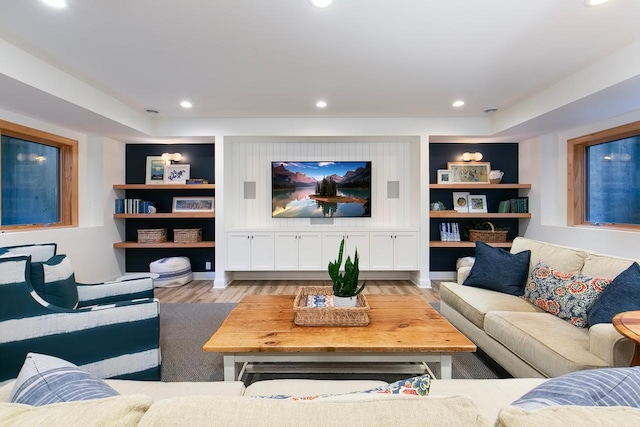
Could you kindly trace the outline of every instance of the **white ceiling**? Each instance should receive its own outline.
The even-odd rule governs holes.
[[[0,0],[0,38],[96,89],[137,113],[151,107],[160,111],[159,118],[198,117],[202,118],[389,117],[458,117],[485,116],[484,109],[509,110],[585,68],[640,40],[640,0],[614,0],[602,6],[589,8],[578,0],[336,0],[329,9],[315,9],[305,0],[70,0],[65,10],[50,9],[38,0]],[[0,73],[0,108],[59,122],[61,113],[83,115],[79,108]],[[95,131],[117,134],[124,132],[122,122],[93,116]],[[188,98],[195,107],[185,111],[177,103]],[[450,106],[455,99],[465,99],[466,105],[458,110]],[[319,98],[330,104],[323,110],[314,107]]]

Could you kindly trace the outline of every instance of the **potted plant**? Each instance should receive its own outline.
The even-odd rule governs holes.
[[[333,284],[333,295],[334,307],[352,307],[356,306],[357,296],[365,288],[365,282],[358,287],[359,266],[359,259],[357,249],[355,251],[354,261],[352,262],[350,256],[347,256],[344,267],[344,271],[340,271],[342,263],[345,240],[342,238],[337,261],[328,263],[328,271]]]

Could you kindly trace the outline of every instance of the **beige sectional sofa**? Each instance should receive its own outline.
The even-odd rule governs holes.
[[[441,313],[457,328],[468,337],[482,350],[515,377],[555,377],[573,371],[594,368],[629,366],[633,353],[633,343],[617,332],[611,323],[597,324],[587,328],[577,327],[562,319],[541,309],[520,297],[481,288],[461,285],[473,267],[462,267],[458,272],[458,283],[444,282],[440,284]],[[633,260],[603,255],[584,250],[519,237],[514,240],[511,250],[513,254],[527,250],[531,251],[529,272],[540,260],[555,269],[569,273],[613,279],[632,264]]]

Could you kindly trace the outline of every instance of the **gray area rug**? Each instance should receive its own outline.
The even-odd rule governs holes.
[[[217,329],[236,304],[218,303],[167,303],[160,306],[160,340],[162,355],[162,381],[172,382],[181,381],[219,381],[223,379],[223,362],[221,353],[207,353],[202,350],[203,345]],[[453,378],[500,378],[506,375],[492,363],[486,356],[476,353],[463,353],[452,356]],[[245,379],[246,384],[259,380],[285,378],[339,379],[377,379],[391,382],[406,378],[408,374],[280,374],[256,373],[247,375]],[[434,303],[435,309],[440,308]],[[436,366],[430,366],[433,371]]]

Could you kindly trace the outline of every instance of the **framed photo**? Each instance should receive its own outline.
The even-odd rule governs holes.
[[[440,184],[446,184],[453,183],[453,173],[452,171],[447,169],[445,170],[439,169],[441,170],[437,170],[437,183]]]
[[[491,169],[490,162],[448,162],[447,167],[452,173],[454,183],[467,183],[471,184],[476,183],[489,183],[489,174]]]
[[[457,212],[462,213],[469,213],[468,200],[469,192],[453,192],[453,207]]]
[[[190,178],[190,165],[186,164],[175,164],[171,165],[165,165],[164,174],[164,184],[186,184],[186,180]]]
[[[469,195],[468,198],[469,213],[488,213],[487,206],[486,195]]]
[[[158,184],[164,184],[164,169],[168,161],[162,160],[162,156],[146,156],[146,173],[145,184],[149,185]]]
[[[215,212],[215,197],[173,197],[172,211],[173,213],[180,212]]]

